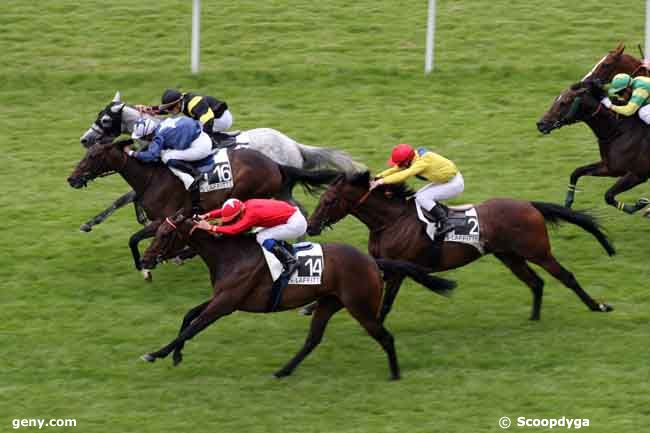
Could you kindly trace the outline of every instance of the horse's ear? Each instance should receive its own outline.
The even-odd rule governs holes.
[[[113,102],[121,102],[121,95],[119,91],[117,91],[113,99]]]
[[[623,42],[621,41],[615,49],[611,51],[612,54],[616,56],[620,56],[623,52],[625,48],[625,46]]]

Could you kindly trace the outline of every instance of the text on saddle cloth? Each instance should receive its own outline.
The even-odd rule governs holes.
[[[480,239],[480,226],[479,217],[475,207],[473,207],[463,212],[455,212],[450,210],[448,220],[452,224],[454,229],[445,235],[444,242],[456,242],[468,244],[476,248],[482,255],[484,251],[483,245]],[[425,216],[420,206],[415,202],[418,218],[421,221],[426,224],[426,232],[430,239],[434,240],[437,229],[436,224],[428,220]]]
[[[293,248],[299,264],[298,270],[292,274],[288,284],[313,285],[317,285],[321,284],[321,280],[324,269],[324,260],[322,247],[319,243],[304,242],[293,244]],[[282,263],[271,253],[261,246],[269,270],[273,281],[278,279],[283,270]]]
[[[232,188],[234,184],[232,169],[229,159],[227,149],[221,149],[213,155],[214,167],[207,180],[202,180],[200,187],[200,192],[208,192],[216,190],[227,189]]]

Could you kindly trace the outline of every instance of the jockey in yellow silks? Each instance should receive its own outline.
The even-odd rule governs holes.
[[[426,217],[433,222],[437,222],[439,227],[436,237],[441,238],[454,227],[447,221],[447,214],[443,206],[438,206],[437,201],[453,198],[464,191],[464,180],[456,165],[451,161],[436,153],[429,151],[425,151],[418,155],[410,144],[398,144],[392,151],[389,163],[392,167],[378,174],[376,180],[372,181],[370,186],[371,190],[380,185],[387,184],[401,183],[413,176],[417,176],[430,182],[418,190],[415,196],[416,203],[422,208]]]

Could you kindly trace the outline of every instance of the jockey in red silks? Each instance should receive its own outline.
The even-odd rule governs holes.
[[[200,220],[195,227],[217,234],[236,235],[244,232],[254,227],[264,228],[256,234],[256,240],[264,248],[275,255],[284,267],[283,277],[289,278],[298,267],[298,263],[292,252],[288,250],[278,241],[295,239],[306,234],[307,222],[299,209],[285,202],[271,199],[253,199],[243,202],[234,198],[226,201],[222,208],[197,216]],[[211,225],[205,220],[221,218],[221,225]]]

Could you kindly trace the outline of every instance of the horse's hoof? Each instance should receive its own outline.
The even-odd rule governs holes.
[[[85,232],[87,233],[92,231],[92,226],[86,223],[85,223],[81,225],[79,229],[81,232]]]
[[[152,281],[152,274],[150,270],[144,269],[141,271],[145,281],[150,282]]]
[[[141,356],[141,359],[148,362],[152,363],[155,362],[156,358],[150,354],[145,354]]]
[[[538,315],[535,315],[531,316],[529,320],[534,321],[538,321],[540,320],[540,316]]]
[[[399,380],[401,379],[401,375],[399,374],[395,375],[391,375],[390,380],[393,381]]]
[[[279,379],[282,378],[289,376],[291,373],[283,369],[278,371],[273,374],[274,377]]]
[[[611,305],[602,303],[598,305],[598,307],[600,312],[610,312],[614,310],[614,309]]]
[[[182,361],[183,357],[180,353],[179,355],[174,354],[173,359],[173,364],[174,366],[178,366]]]

